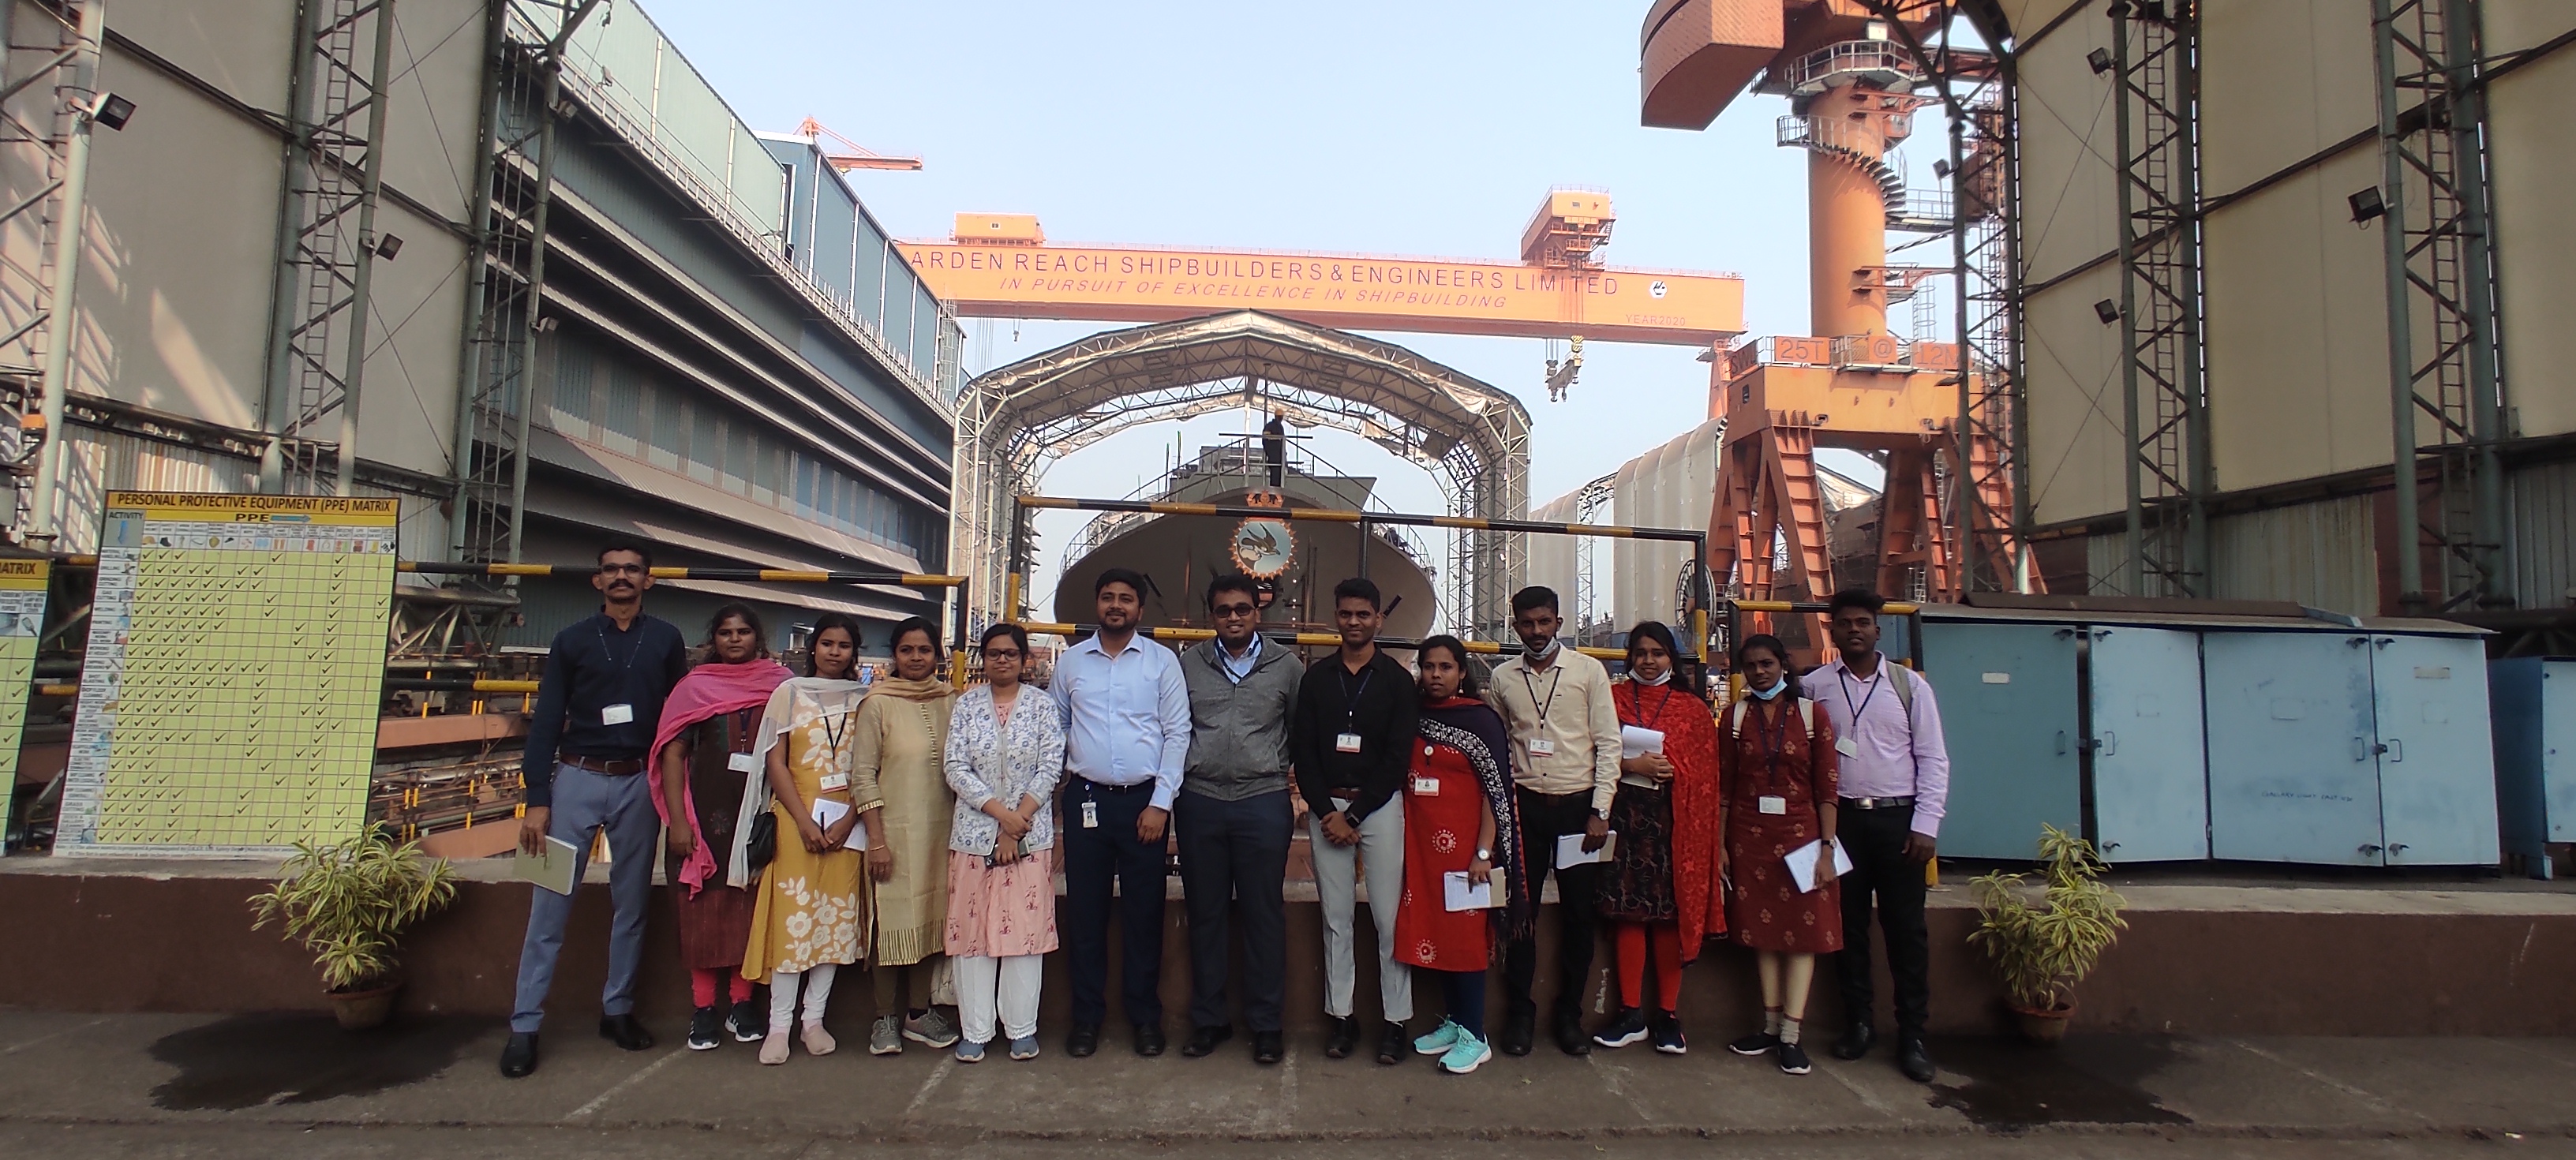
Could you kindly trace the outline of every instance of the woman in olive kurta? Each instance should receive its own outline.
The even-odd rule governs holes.
[[[943,760],[952,707],[950,686],[936,676],[940,651],[935,627],[916,617],[894,629],[895,677],[874,682],[855,722],[854,788],[860,801],[879,803],[863,810],[876,923],[872,974],[877,1016],[871,1028],[870,1053],[895,1054],[906,1038],[937,1048],[953,1046],[959,1035],[954,1019],[932,1006],[935,974],[945,943],[947,888],[946,863],[955,798],[945,782]]]

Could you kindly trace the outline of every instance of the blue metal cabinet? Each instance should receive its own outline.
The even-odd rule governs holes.
[[[2551,877],[2553,869],[2545,847],[2551,843],[2576,842],[2576,659],[2535,657],[2500,660],[2489,665],[2497,791],[2504,850],[2520,859],[2523,871],[2541,879]]]
[[[2494,865],[2499,857],[2496,789],[2483,642],[2474,636],[2372,634],[2371,644],[2384,857],[2386,865]]]
[[[2207,772],[2201,693],[2200,637],[2197,632],[2135,627],[2102,627],[2089,629],[2091,783],[2096,843],[2106,860],[2116,863],[2207,859],[2210,855]]]
[[[2034,856],[2042,822],[2078,833],[2082,824],[2075,630],[2051,624],[1927,621],[1923,624],[1925,673],[1935,687],[1951,765],[1951,778],[1939,843],[1942,853],[1966,858],[2028,860]]]
[[[2211,854],[2220,859],[2338,865],[2381,865],[2383,847],[2370,636],[2346,632],[2229,632],[2212,629],[2203,634]]]

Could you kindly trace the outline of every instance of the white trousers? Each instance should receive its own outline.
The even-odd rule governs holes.
[[[1400,1023],[1412,1017],[1411,969],[1393,958],[1396,919],[1404,888],[1402,800],[1397,796],[1359,823],[1359,842],[1349,848],[1331,843],[1319,819],[1309,818],[1313,869],[1323,916],[1327,975],[1326,1012],[1336,1018],[1348,1018],[1353,1012],[1356,973],[1354,927],[1357,882],[1364,871],[1376,935],[1383,1018]],[[1348,801],[1333,799],[1336,808],[1347,808]]]
[[[998,958],[979,956],[951,956],[963,1038],[970,1043],[990,1044],[995,1036],[997,1017],[1004,1035],[1013,1040],[1034,1038],[1043,979],[1043,955],[1019,955]]]
[[[793,1025],[797,1004],[798,984],[802,979],[805,989],[803,1022],[816,1025],[822,1021],[835,978],[838,964],[822,963],[801,972],[775,971],[770,981],[771,993],[770,1030],[783,1032]]]

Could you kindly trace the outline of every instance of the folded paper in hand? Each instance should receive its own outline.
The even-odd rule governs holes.
[[[827,831],[851,810],[849,805],[827,798],[815,798],[813,802],[812,817],[819,827]],[[845,848],[863,851],[868,849],[865,825],[854,825],[843,844]]]
[[[1471,882],[1466,870],[1443,873],[1445,909],[1451,912],[1492,908],[1496,905],[1494,883],[1489,879]]]
[[[1622,759],[1634,758],[1650,753],[1664,753],[1666,736],[1663,732],[1623,724],[1621,729]]]
[[[1616,831],[1611,831],[1599,851],[1587,853],[1582,848],[1586,836],[1580,832],[1561,835],[1557,840],[1554,866],[1559,869],[1597,862],[1608,862],[1614,857],[1618,835]]]
[[[1786,858],[1787,867],[1800,893],[1811,892],[1818,888],[1815,873],[1819,849],[1824,840],[1820,839],[1806,844],[1791,852]],[[1837,842],[1834,846],[1834,864],[1837,877],[1849,874],[1853,866],[1846,849]]]
[[[533,857],[522,852],[514,857],[512,872],[516,879],[529,882],[559,894],[568,896],[572,894],[581,877],[586,861],[583,850],[564,840],[549,835],[546,839],[545,854]]]

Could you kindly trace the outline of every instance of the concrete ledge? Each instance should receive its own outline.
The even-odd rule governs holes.
[[[2576,989],[2565,985],[2565,965],[2576,961],[2576,894],[2517,890],[2128,885],[2130,929],[2078,994],[2084,1030],[2212,1035],[2576,1035]],[[0,991],[28,1008],[98,1012],[219,1012],[319,1009],[324,1002],[303,954],[271,932],[251,932],[245,901],[275,869],[265,862],[15,857],[0,863],[0,909],[17,933],[0,943]],[[531,886],[508,881],[506,862],[469,863],[458,903],[408,940],[406,1011],[474,1016],[506,1015]],[[2005,1030],[2006,1019],[1991,969],[1965,941],[1974,918],[1963,885],[1936,889],[1931,916],[1935,1033],[1984,1034]],[[1715,942],[1686,973],[1684,1011],[1701,1028],[1730,1028],[1759,1018],[1750,954]],[[555,987],[555,1011],[584,1019],[603,980],[608,904],[604,884],[582,888]],[[666,1027],[685,1017],[686,990],[667,898],[657,890],[638,1001],[644,1017]],[[1309,893],[1290,904],[1289,1018],[1293,1027],[1312,1026],[1321,1016],[1320,915]],[[1168,1026],[1179,1032],[1187,1007],[1186,930],[1177,900],[1167,909],[1163,982]],[[1812,1024],[1836,1027],[1841,1018],[1829,961],[1810,1009]],[[1060,1028],[1067,994],[1061,955],[1051,956],[1045,1019]],[[1587,1011],[1610,1007],[1606,944],[1584,989]],[[868,989],[852,986],[836,994],[836,1014],[863,1009]],[[1537,986],[1543,1001],[1557,989],[1548,954]],[[1363,971],[1361,1010],[1376,1011],[1372,972]],[[1542,938],[1554,941],[1554,907],[1542,911]],[[1878,970],[1882,1026],[1890,989]],[[1426,1013],[1438,1006],[1426,989],[1417,1004]]]

